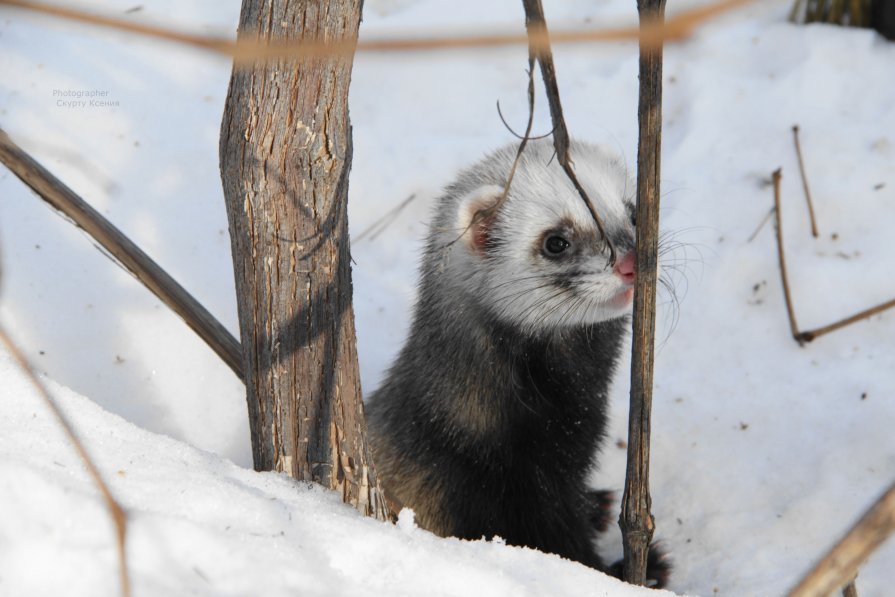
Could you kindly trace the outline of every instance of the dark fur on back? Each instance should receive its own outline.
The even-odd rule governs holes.
[[[618,355],[625,322],[614,320],[544,338],[526,338],[478,313],[457,313],[457,319],[442,326],[425,325],[414,332],[384,386],[371,399],[368,410],[377,466],[386,487],[403,505],[414,508],[419,525],[441,535],[472,539],[502,537],[511,544],[528,546],[560,555],[600,569],[604,567],[592,544],[596,531],[592,521],[597,505],[585,484],[585,476],[592,464],[606,424],[606,394]],[[489,332],[470,344],[470,331],[460,331],[470,316],[478,318],[475,328]],[[439,369],[446,349],[454,356]],[[457,388],[471,388],[460,397],[454,393]],[[460,407],[467,411],[458,416],[454,411]],[[487,394],[474,389],[488,387]]]

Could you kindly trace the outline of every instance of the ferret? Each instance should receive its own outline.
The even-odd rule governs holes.
[[[585,204],[559,164],[548,140],[531,140],[523,152],[505,200],[501,201],[518,147],[507,145],[461,173],[437,201],[420,270],[418,297],[409,337],[381,387],[368,398],[367,415],[374,461],[385,491],[396,507],[412,508],[418,525],[438,535],[470,539],[501,537],[509,544],[546,551],[618,575],[620,565],[606,566],[593,545],[597,532],[607,527],[612,493],[591,490],[585,483],[606,430],[608,391],[629,321],[635,277],[633,184],[622,160],[607,147],[579,142],[570,145],[575,170],[619,256],[612,266],[607,246]],[[664,585],[668,571],[667,560],[654,550],[648,573],[655,585]]]

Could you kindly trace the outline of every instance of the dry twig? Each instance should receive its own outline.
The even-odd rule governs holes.
[[[136,245],[74,192],[55,177],[14,142],[4,131],[0,128],[0,161],[40,197],[55,209],[61,212],[96,241],[126,269],[173,311],[208,344],[239,378],[243,379],[242,351],[239,343],[204,307]]]
[[[834,323],[812,330],[799,332],[796,339],[800,342],[810,342],[818,337],[826,334],[856,322],[870,317],[888,309],[895,307],[895,299],[893,299],[850,316]]]
[[[471,229],[483,221],[493,217],[500,209],[507,199],[509,194],[511,185],[524,150],[531,137],[534,118],[534,56],[530,51],[528,63],[528,89],[527,93],[528,99],[529,113],[526,128],[524,135],[517,135],[503,118],[498,104],[498,112],[506,128],[515,136],[521,140],[501,195],[495,203],[477,212],[457,238],[446,244],[444,248],[448,247],[459,240]]]
[[[85,465],[90,476],[99,489],[102,495],[116,528],[116,541],[119,560],[121,594],[125,597],[130,597],[130,582],[126,556],[126,543],[127,517],[125,511],[115,499],[83,444],[77,436],[72,425],[53,399],[47,388],[37,376],[22,352],[9,336],[4,328],[0,325],[0,341],[26,375],[54,415]]]
[[[531,133],[534,120],[534,108],[535,94],[534,81],[535,49],[531,44],[529,47],[528,68],[528,78],[527,95],[529,112],[525,131],[521,138],[520,143],[503,191],[497,202],[492,206],[476,215],[471,224],[472,225],[495,214],[508,197],[511,185],[524,150],[531,137]],[[510,133],[516,134],[510,129]],[[500,118],[503,120],[502,113]],[[498,103],[498,112],[500,112]]]
[[[765,225],[770,219],[774,214],[775,208],[771,207],[751,235],[748,237],[747,242],[752,242],[757,236]]]
[[[786,267],[783,243],[780,198],[780,187],[782,175],[782,169],[779,168],[772,173],[774,191],[776,236],[778,251],[778,259],[787,310],[792,336],[802,346],[805,341],[800,336],[794,313]]]
[[[541,0],[522,0],[526,15],[526,27],[529,37],[529,63],[536,57],[540,68],[550,109],[553,126],[553,137],[557,160],[572,183],[596,224],[599,231],[609,250],[609,264],[613,265],[616,260],[616,251],[611,239],[607,236],[603,223],[587,193],[578,180],[575,174],[569,150],[570,146],[570,136],[563,115],[558,86],[547,27]],[[535,40],[541,40],[540,45]]]
[[[636,277],[633,312],[632,355],[626,479],[619,524],[623,535],[624,555],[624,580],[636,584],[645,584],[649,549],[655,526],[651,511],[651,499],[649,491],[649,465],[653,376],[659,216],[662,103],[662,47],[642,46],[640,50],[639,78],[640,82],[638,115],[639,133],[637,171],[636,242]],[[643,25],[659,23],[664,18],[665,0],[638,0],[638,11]]]
[[[409,205],[418,196],[414,192],[395,207],[391,209],[371,224],[363,231],[353,238],[354,242],[360,242],[368,237],[372,241],[380,235],[397,217],[403,209]]]
[[[398,39],[362,40],[356,44],[356,52],[402,52],[473,48],[490,48],[533,43],[539,51],[549,47],[549,43],[578,43],[640,40],[642,45],[655,47],[664,43],[688,39],[697,27],[725,13],[756,0],[720,0],[714,3],[681,12],[666,22],[646,24],[642,27],[635,26],[593,30],[554,31],[549,38],[545,32],[533,36],[514,34],[500,34],[441,37],[430,36]],[[0,0],[0,4],[36,13],[173,42],[227,56],[244,65],[256,61],[328,54],[352,55],[355,51],[355,40],[302,41],[270,43],[266,40],[250,39],[235,40],[221,36],[204,36],[93,13],[79,9],[23,0]]]
[[[887,490],[846,534],[812,569],[788,594],[788,597],[825,597],[854,578],[860,565],[884,542],[895,529],[895,482]]]
[[[862,311],[826,326],[806,331],[800,331],[797,324],[789,284],[783,246],[780,200],[780,183],[782,176],[780,168],[772,174],[774,189],[774,196],[775,206],[773,211],[775,215],[776,225],[776,235],[779,263],[784,294],[791,331],[793,338],[802,346],[806,343],[812,341],[818,337],[829,333],[856,322],[870,317],[888,309],[895,307],[895,299],[883,303]]]
[[[813,204],[803,160],[799,138],[799,128],[797,124],[792,127],[795,149],[797,154],[799,167],[805,195],[809,213],[812,233],[813,237],[818,238],[818,232]]]

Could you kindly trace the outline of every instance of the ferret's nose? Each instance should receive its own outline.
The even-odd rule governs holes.
[[[636,271],[636,256],[634,251],[630,251],[622,257],[618,259],[614,268],[614,272],[621,278],[624,283],[633,285],[635,281]]]

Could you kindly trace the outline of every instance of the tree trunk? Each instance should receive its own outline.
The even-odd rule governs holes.
[[[223,118],[220,145],[220,161],[232,246],[255,470],[275,470],[340,491],[344,499],[364,513],[384,519],[387,513],[374,473],[366,437],[356,351],[347,220],[347,193],[352,146],[347,104],[352,58],[332,55],[297,59],[278,59],[234,67]],[[243,0],[239,36],[279,42],[285,40],[356,40],[362,0]]]

